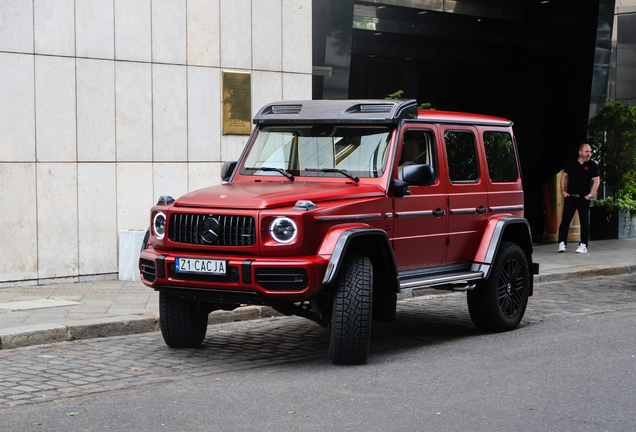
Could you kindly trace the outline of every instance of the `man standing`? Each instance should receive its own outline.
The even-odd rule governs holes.
[[[589,144],[583,144],[579,147],[578,158],[571,158],[566,164],[561,180],[561,192],[564,199],[564,207],[558,237],[559,243],[558,252],[565,252],[569,227],[574,214],[578,210],[581,226],[581,241],[576,251],[578,253],[587,253],[587,249],[590,230],[589,214],[590,202],[600,183],[600,179],[597,164],[590,160],[591,154],[591,148]]]

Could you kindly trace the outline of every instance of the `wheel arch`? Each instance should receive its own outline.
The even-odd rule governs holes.
[[[523,251],[527,261],[530,274],[530,278],[529,296],[533,295],[533,279],[532,275],[538,273],[538,264],[533,264],[532,255],[533,250],[529,224],[525,218],[517,217],[503,216],[490,219],[479,244],[472,268],[473,271],[482,271],[484,274],[484,279],[488,277],[502,241],[507,241],[517,244]]]
[[[335,281],[345,256],[350,255],[363,255],[369,257],[374,269],[374,294],[380,292],[399,293],[399,286],[397,275],[397,265],[390,241],[385,231],[380,229],[369,227],[346,228],[340,232],[331,252],[331,257],[322,282],[324,286],[330,285]]]

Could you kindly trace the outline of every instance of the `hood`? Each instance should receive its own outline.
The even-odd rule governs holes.
[[[175,201],[175,206],[189,207],[253,209],[264,209],[288,206],[292,206],[299,200],[310,200],[314,203],[337,199],[342,200],[346,199],[385,196],[385,190],[374,184],[367,185],[355,184],[316,183],[298,182],[292,183],[270,182],[261,183],[231,183],[213,186],[188,193]]]

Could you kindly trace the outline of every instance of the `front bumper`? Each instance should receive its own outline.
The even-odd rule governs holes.
[[[315,297],[322,289],[322,280],[330,258],[322,256],[296,257],[272,257],[244,256],[156,250],[150,247],[141,252],[139,266],[142,282],[155,290],[200,292],[210,301],[217,299],[221,301],[232,296],[236,298],[244,298],[246,304],[262,304],[264,300],[304,301]],[[175,272],[175,261],[176,257],[183,257],[207,259],[228,259],[226,276],[184,273]]]

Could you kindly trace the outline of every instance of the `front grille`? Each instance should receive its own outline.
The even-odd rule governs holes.
[[[202,239],[199,233],[199,227],[208,215],[200,214],[193,214],[175,213],[171,215],[170,220],[168,236],[170,240],[174,242],[198,245],[231,246],[251,246],[255,244],[256,238],[256,227],[254,218],[250,216],[224,215],[214,215],[213,217],[219,221],[219,229],[217,242],[209,243]]]
[[[308,279],[306,270],[302,268],[261,267],[257,267],[256,272],[257,284],[269,291],[300,291],[305,289],[308,284]]]
[[[143,276],[146,281],[150,282],[154,282],[156,277],[156,274],[155,265],[154,261],[145,259],[141,259],[141,271]]]
[[[174,263],[168,264],[168,269],[170,278],[174,279],[190,281],[205,282],[232,283],[238,283],[240,280],[240,276],[238,267],[232,266],[228,267],[226,276],[218,275],[214,275],[190,273],[184,273],[176,272]]]

